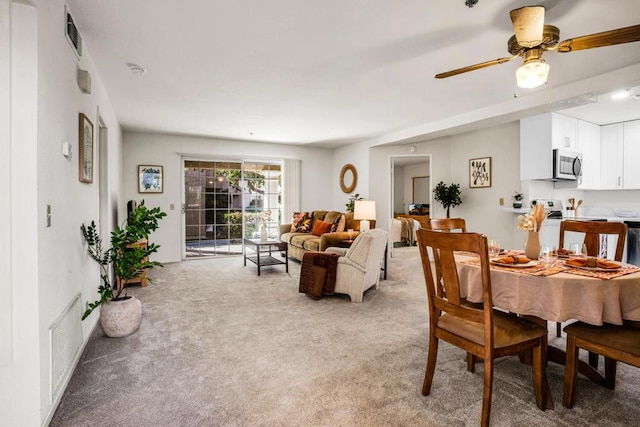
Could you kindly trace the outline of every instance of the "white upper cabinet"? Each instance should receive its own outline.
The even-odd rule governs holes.
[[[553,175],[552,164],[552,124],[551,113],[525,118],[520,121],[520,180],[550,179]]]
[[[579,151],[578,142],[578,126],[579,120],[571,117],[556,113],[547,113],[520,120],[520,180],[547,180],[553,178],[553,149],[559,149],[567,151]]]
[[[601,154],[600,165],[601,169],[600,174],[600,189],[619,189],[623,188],[623,182],[622,178],[623,170],[623,124],[621,123],[606,125],[601,127]]]
[[[601,126],[586,121],[578,120],[578,138],[577,151],[583,154],[582,165],[582,175],[578,181],[577,188],[584,189],[596,189],[600,188],[600,171],[601,167],[600,163],[601,155]]]
[[[556,113],[551,113],[552,123],[552,145],[554,149],[559,149],[569,151],[578,151],[578,119],[560,114]]]
[[[623,125],[623,151],[624,155],[623,166],[623,188],[628,189],[640,189],[640,120],[634,120],[636,121],[625,122]]]

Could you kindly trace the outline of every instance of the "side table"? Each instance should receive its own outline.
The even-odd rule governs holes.
[[[259,238],[254,239],[246,238],[244,240],[244,266],[247,266],[247,259],[257,265],[258,273],[259,277],[261,273],[260,269],[264,266],[277,265],[284,264],[287,274],[288,272],[288,244],[277,239],[269,238],[263,241]],[[284,261],[272,256],[272,250],[274,249],[278,252],[284,252]],[[256,254],[253,256],[247,256],[247,248],[251,248]]]

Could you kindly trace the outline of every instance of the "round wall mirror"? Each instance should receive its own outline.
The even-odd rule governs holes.
[[[352,192],[355,188],[357,183],[357,172],[355,166],[351,164],[347,164],[343,166],[340,175],[340,186],[343,192],[348,194]]]

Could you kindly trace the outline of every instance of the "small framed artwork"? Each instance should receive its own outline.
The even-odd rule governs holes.
[[[469,159],[469,188],[486,188],[491,187],[491,157],[483,157],[485,158]]]
[[[80,112],[79,117],[79,178],[80,182],[88,183],[92,183],[93,179],[93,125],[86,115]]]
[[[163,166],[151,165],[138,165],[138,171],[139,193],[163,193]]]

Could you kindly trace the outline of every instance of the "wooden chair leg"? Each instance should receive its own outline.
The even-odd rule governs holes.
[[[426,369],[425,376],[422,389],[422,395],[429,395],[435,370],[437,356],[438,344],[439,340],[431,333],[430,336],[428,353]]]
[[[493,369],[493,359],[488,360],[485,357],[484,366],[484,379],[483,400],[481,420],[481,426],[488,427],[490,422],[491,405],[492,395]]]
[[[547,387],[545,377],[545,359],[543,356],[543,345],[541,342],[541,345],[533,349],[533,362],[532,367],[535,396],[537,405],[539,409],[544,410],[546,409],[547,401],[547,395],[546,397]]]
[[[615,383],[617,367],[617,361],[614,359],[605,356],[605,386],[613,391],[615,388]]]
[[[595,369],[597,370],[598,368],[598,357],[599,355],[590,351],[589,351],[588,355],[589,365]]]
[[[576,345],[576,337],[567,333],[566,357],[566,361],[564,379],[564,406],[568,408],[572,408],[575,401],[575,384],[577,380],[577,374],[579,350]]]
[[[562,324],[559,322],[557,322],[556,325],[556,335],[557,337],[561,337],[561,330]]]
[[[474,373],[475,372],[475,368],[476,358],[472,353],[468,352],[466,357],[467,367],[468,372]]]

